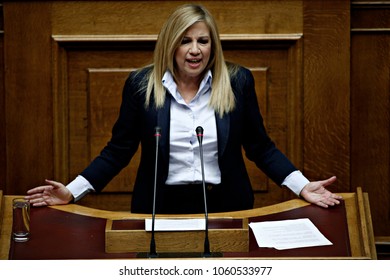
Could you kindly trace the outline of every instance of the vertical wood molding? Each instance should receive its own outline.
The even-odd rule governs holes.
[[[6,137],[5,133],[6,129],[5,101],[4,77],[4,25],[3,18],[4,20],[3,11],[3,6],[1,1],[0,6],[0,66],[1,64],[0,73],[0,168],[0,182],[3,182],[0,185],[0,193],[2,189],[6,193],[6,185],[4,182],[6,182],[7,167],[6,162]]]
[[[69,116],[69,111],[67,81],[67,57],[66,52],[55,39],[52,39],[52,81],[53,103],[53,127],[54,149],[54,178],[61,182],[69,182],[69,122],[68,124]]]
[[[304,173],[312,180],[324,179],[334,175],[338,176],[337,188],[332,187],[332,191],[350,191],[350,185],[350,86],[350,59],[349,55],[350,41],[350,1],[334,1],[304,0],[304,47],[305,51],[304,62]]]
[[[4,60],[5,68],[5,113],[7,121],[6,126],[6,143],[7,147],[6,162],[7,168],[6,189],[7,193],[18,194],[23,194],[31,187],[41,184],[45,178],[51,178],[53,174],[53,143],[52,130],[53,124],[52,120],[53,113],[51,83],[51,71],[50,58],[51,48],[50,44],[51,22],[51,2],[24,2],[22,6],[17,2],[5,2],[4,7],[4,51],[6,55]]]
[[[304,73],[303,68],[303,38],[300,38],[295,44],[290,47],[288,57],[289,78],[288,79],[288,101],[290,110],[287,111],[288,130],[287,135],[287,153],[289,158],[299,170],[304,170],[304,142],[304,120],[303,116],[304,112],[304,106],[303,77]],[[291,192],[284,192],[285,200],[293,198],[296,195]]]
[[[288,102],[292,110],[288,110],[288,126],[289,130],[287,134],[288,135],[287,150],[289,157],[299,169],[303,169],[303,146],[304,142],[303,137],[303,69],[303,40],[301,37],[295,44],[290,47],[288,57],[289,78],[288,79]]]
[[[379,3],[360,3],[353,2],[351,13],[351,105],[351,171],[353,175],[351,178],[352,186],[361,185],[368,192],[372,206],[373,222],[375,226],[375,234],[381,236],[390,236],[390,99],[390,1]]]

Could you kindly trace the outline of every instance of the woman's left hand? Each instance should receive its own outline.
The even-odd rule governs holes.
[[[326,180],[311,182],[306,185],[302,190],[300,194],[305,200],[309,202],[325,208],[339,204],[342,197],[338,195],[334,194],[326,189],[326,187],[332,184],[336,181],[336,177],[334,176]]]

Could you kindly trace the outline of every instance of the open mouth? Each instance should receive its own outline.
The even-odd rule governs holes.
[[[187,59],[187,63],[188,62],[192,64],[196,64],[201,62],[201,59]]]

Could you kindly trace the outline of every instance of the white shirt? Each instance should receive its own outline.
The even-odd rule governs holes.
[[[214,110],[208,106],[208,102],[211,91],[211,86],[212,76],[210,70],[205,76],[201,83],[198,92],[188,105],[183,99],[177,90],[177,86],[173,79],[171,73],[167,71],[164,76],[162,82],[165,87],[173,97],[171,104],[170,143],[169,172],[166,184],[171,185],[202,182],[199,149],[199,144],[196,135],[195,130],[198,125],[204,127],[203,148],[205,179],[207,183],[218,184],[222,181],[218,163],[218,148],[216,123]],[[74,198],[74,201],[78,201],[89,192],[95,191],[92,185],[83,177],[79,175],[70,183],[67,186]],[[286,186],[298,196],[303,188],[310,181],[299,171],[294,171],[286,177],[282,184]]]
[[[176,85],[170,72],[166,72],[163,78],[163,84],[173,98],[172,99],[170,108],[171,112],[170,127],[170,145],[169,170],[166,185],[172,185],[198,183],[202,182],[199,142],[196,135],[196,127],[201,126],[204,130],[204,136],[202,141],[205,179],[206,183],[219,184],[221,181],[221,174],[218,163],[218,154],[217,131],[215,115],[214,109],[208,105],[211,93],[211,84],[212,78],[211,71],[208,71],[200,84],[198,91],[193,99],[187,104],[178,91]]]

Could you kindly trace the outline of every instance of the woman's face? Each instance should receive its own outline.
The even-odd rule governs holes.
[[[183,80],[190,78],[200,78],[208,64],[210,58],[211,50],[211,39],[209,30],[207,26],[204,22],[197,22],[190,27],[186,32],[180,45],[175,52],[175,56],[174,56],[177,67],[178,73],[178,79]]]

